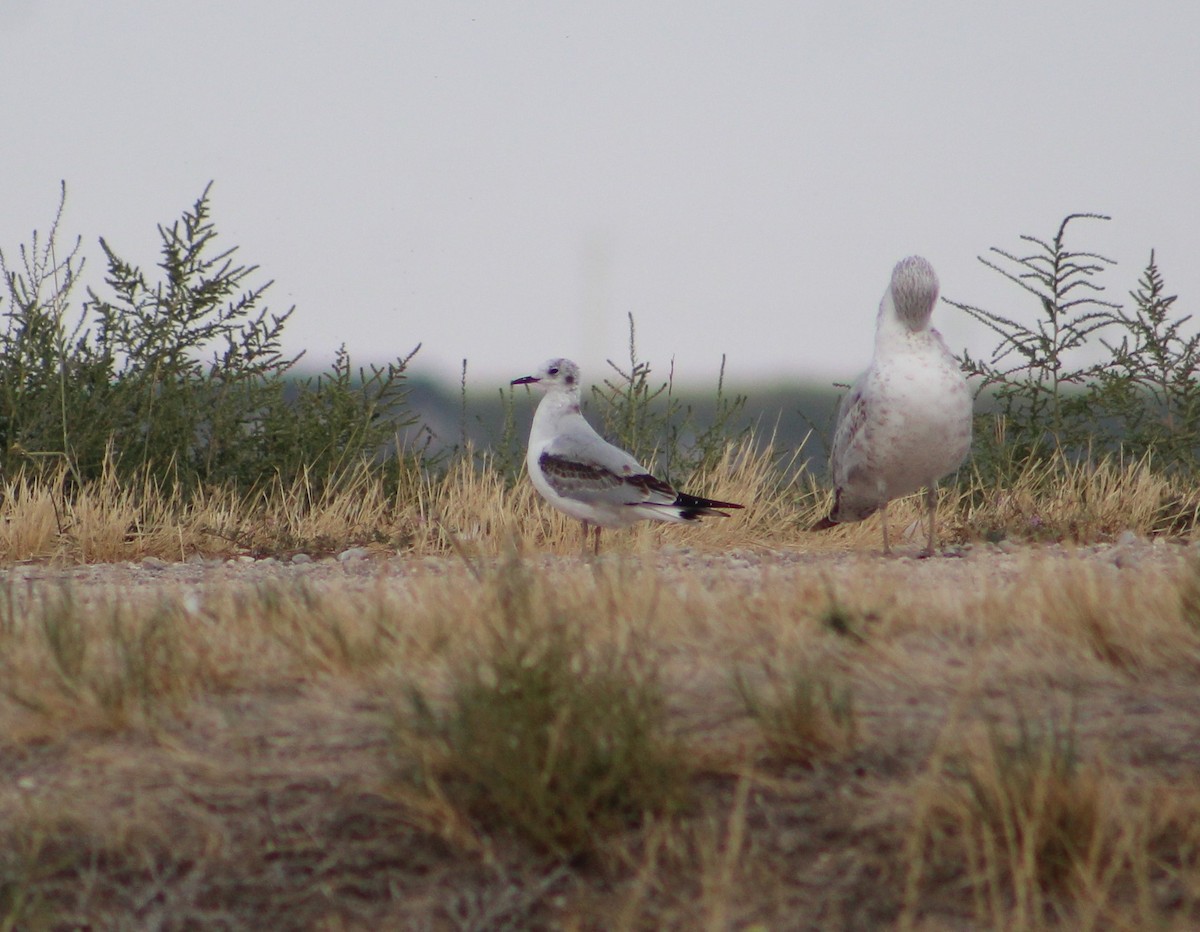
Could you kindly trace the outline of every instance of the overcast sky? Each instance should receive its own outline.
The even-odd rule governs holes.
[[[945,296],[1027,316],[1035,309],[974,258],[993,244],[1017,249],[1021,232],[1049,237],[1068,211],[1108,212],[1114,220],[1078,227],[1074,243],[1120,260],[1105,282],[1119,300],[1133,287],[1152,247],[1182,311],[1200,302],[1200,5],[1177,2],[840,3],[462,2],[173,2],[0,0],[0,246],[8,254],[53,216],[60,178],[69,186],[63,232],[82,235],[93,281],[102,273],[98,235],[145,268],[158,262],[156,224],[175,220],[211,179],[214,217],[224,241],[277,282],[268,295],[275,310],[297,305],[287,344],[323,366],[342,341],[361,362],[391,358],[421,341],[420,369],[455,378],[464,356],[479,387],[525,374],[550,355],[573,355],[597,379],[601,360],[625,353],[627,312],[637,319],[641,355],[693,379],[709,378],[726,353],[729,378],[850,378],[868,362],[877,304],[896,260],[920,252],[936,265]],[[936,319],[954,349],[987,350],[987,333],[944,304]]]

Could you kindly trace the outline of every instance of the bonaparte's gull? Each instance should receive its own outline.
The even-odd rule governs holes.
[[[526,463],[529,475],[537,491],[552,505],[583,523],[585,552],[590,525],[595,527],[595,551],[599,551],[600,529],[624,527],[645,519],[682,523],[706,516],[729,516],[719,509],[741,509],[743,505],[701,498],[677,491],[669,484],[653,476],[629,454],[605,441],[582,416],[580,408],[581,385],[578,365],[562,358],[547,361],[536,374],[516,379],[511,384],[533,385],[545,393],[534,414]]]

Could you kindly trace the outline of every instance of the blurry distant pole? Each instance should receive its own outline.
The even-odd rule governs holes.
[[[582,344],[575,358],[584,360],[586,370],[599,373],[608,371],[606,360],[611,354],[607,342],[609,330],[607,323],[611,310],[612,261],[612,245],[610,235],[602,231],[591,231],[585,238],[582,245],[582,292],[580,337]]]

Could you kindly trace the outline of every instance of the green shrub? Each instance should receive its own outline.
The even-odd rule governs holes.
[[[208,484],[249,488],[267,481],[290,483],[302,475],[312,484],[334,481],[363,458],[385,460],[395,431],[411,422],[404,409],[405,370],[415,351],[357,377],[343,349],[327,375],[296,382],[290,375],[300,356],[285,356],[281,344],[283,331],[295,308],[276,315],[263,302],[271,283],[256,279],[257,267],[236,262],[237,247],[220,248],[210,212],[210,185],[176,223],[159,227],[161,254],[157,277],[149,276],[101,238],[107,269],[103,291],[90,289],[82,306],[71,310],[71,296],[83,265],[77,243],[60,261],[56,248],[66,189],[47,238],[20,249],[20,267],[13,269],[0,252],[9,306],[0,340],[0,448],[5,474],[65,459],[77,483],[96,480],[108,469],[123,479],[144,475],[186,490]]]
[[[1110,358],[1096,368],[1088,392],[1089,406],[1107,421],[1128,455],[1138,458],[1151,454],[1161,468],[1170,471],[1193,471],[1200,449],[1200,333],[1184,333],[1192,315],[1178,316],[1172,313],[1177,297],[1166,293],[1166,286],[1152,251],[1136,290],[1130,293],[1133,309],[1117,308],[1107,315],[1120,340],[1102,341]]]
[[[1048,241],[1026,235],[1020,238],[1034,247],[1030,254],[1017,254],[994,247],[990,250],[1005,264],[980,256],[980,261],[1020,287],[1036,301],[1041,313],[1032,324],[972,305],[947,301],[997,333],[1000,338],[987,361],[974,358],[964,351],[961,362],[968,375],[977,378],[978,392],[987,394],[995,409],[976,430],[975,459],[989,465],[1003,457],[1023,460],[1030,456],[1085,449],[1091,437],[1090,412],[1080,390],[1086,385],[1091,369],[1077,357],[1090,335],[1110,324],[1109,313],[1118,306],[1099,297],[1104,288],[1093,279],[1114,262],[1097,254],[1069,249],[1065,243],[1069,226],[1078,219],[1110,219],[1098,214],[1071,214],[1062,221],[1054,237]],[[998,430],[988,423],[994,417],[1002,423]]]
[[[1177,315],[1152,251],[1130,309],[1105,298],[1101,278],[1116,262],[1097,253],[1067,247],[1067,232],[1077,220],[1109,220],[1101,214],[1084,213],[1067,215],[1051,240],[1021,236],[1032,248],[1026,255],[992,248],[999,260],[979,259],[1034,298],[1040,311],[1033,322],[956,301],[948,301],[1000,336],[988,360],[962,353],[963,369],[975,379],[984,410],[978,415],[974,459],[982,474],[1013,478],[1030,458],[1042,460],[1061,455],[1074,462],[1094,462],[1108,454],[1135,460],[1150,456],[1162,470],[1193,472],[1200,446],[1200,335],[1186,333],[1190,315]]]
[[[725,360],[723,355],[716,387],[712,420],[706,427],[699,427],[695,410],[680,400],[676,392],[673,360],[666,381],[651,380],[651,364],[638,358],[634,318],[629,314],[629,360],[627,369],[609,359],[614,375],[592,386],[592,398],[597,407],[603,434],[616,444],[629,451],[645,465],[682,486],[686,486],[693,475],[710,470],[717,464],[728,446],[745,438],[749,431],[748,427],[736,431],[734,426],[746,403],[745,396],[727,396],[724,391]]]

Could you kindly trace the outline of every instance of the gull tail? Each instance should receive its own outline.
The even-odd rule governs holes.
[[[678,492],[675,500],[669,508],[677,509],[677,514],[684,520],[695,520],[705,516],[717,516],[726,517],[730,516],[723,509],[743,509],[744,505],[703,498],[691,495],[682,492]]]

